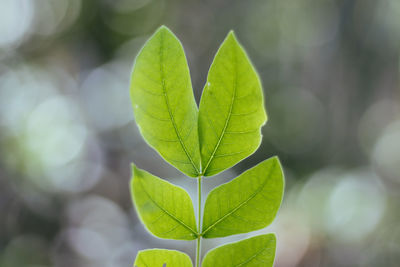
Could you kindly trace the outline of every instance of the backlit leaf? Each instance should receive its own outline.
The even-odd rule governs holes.
[[[135,267],[193,267],[190,257],[186,254],[175,250],[159,249],[151,249],[139,251],[134,264]]]
[[[225,245],[212,250],[205,255],[202,266],[205,267],[225,267],[229,266],[254,267],[272,267],[274,262],[276,246],[276,239],[274,234],[267,234],[254,237],[237,242]]]
[[[254,167],[246,171],[236,178],[231,181],[216,188],[211,191],[205,202],[202,232],[202,237],[209,238],[222,237],[241,233],[245,233],[263,228],[270,224],[274,219],[282,201],[284,184],[283,174],[281,168],[280,163],[276,156],[260,163]]]
[[[163,26],[148,40],[136,58],[131,78],[131,96],[136,122],[145,140],[168,162],[187,175],[193,177],[198,176],[200,168],[200,159],[198,135],[198,110],[194,99],[189,70],[183,48],[180,42],[170,30]]]
[[[248,57],[232,32],[230,32],[218,51],[210,68],[208,75],[207,82],[204,88],[200,103],[199,114],[199,134],[201,150],[202,168],[202,172],[204,176],[212,176],[234,165],[238,162],[252,154],[259,146],[261,141],[261,126],[265,123],[267,118],[263,102],[263,97],[261,84],[258,76]]]
[[[188,193],[183,189],[157,177],[145,171],[139,169],[133,165],[133,177],[131,183],[132,198],[140,218],[150,232],[156,236],[161,238],[185,240],[192,240],[197,238],[196,223],[192,201]]]

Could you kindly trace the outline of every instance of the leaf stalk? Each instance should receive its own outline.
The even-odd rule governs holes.
[[[202,239],[201,230],[201,212],[202,204],[201,206],[202,188],[202,176],[200,175],[197,180],[198,184],[198,227],[198,233],[196,247],[196,267],[200,267],[200,263],[201,245],[201,237]]]

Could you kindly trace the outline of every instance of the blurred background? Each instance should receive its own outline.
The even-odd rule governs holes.
[[[399,266],[400,256],[400,100],[399,82],[400,22],[400,2],[396,0],[304,0],[290,1],[268,0],[97,0],[1,0],[0,15],[0,267],[93,267],[132,266],[137,250],[154,247],[179,249],[194,256],[195,242],[162,240],[152,237],[139,222],[131,203],[129,188],[131,162],[188,190],[194,199],[196,192],[195,180],[184,177],[144,143],[135,124],[129,98],[129,78],[133,60],[146,39],[163,23],[171,28],[182,41],[187,55],[197,103],[206,79],[207,70],[218,47],[230,29],[234,30],[261,75],[269,120],[263,131],[263,143],[256,153],[233,168],[212,179],[205,179],[205,194],[213,187],[234,177],[246,169],[273,155],[280,156],[286,175],[286,191],[282,207],[275,222],[266,229],[254,233],[203,242],[203,253],[223,242],[235,241],[259,233],[276,232],[278,239],[276,266]]]

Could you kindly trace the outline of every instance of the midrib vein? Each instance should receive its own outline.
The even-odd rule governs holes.
[[[233,94],[232,94],[230,106],[228,116],[225,122],[224,127],[215,146],[211,155],[203,171],[203,175],[205,174],[210,164],[214,158],[215,154],[218,149],[228,126],[229,122],[231,118],[234,101],[236,96],[237,82],[237,63],[236,48],[233,54],[234,55],[235,69],[235,77],[233,85]]]
[[[164,97],[169,115],[171,119],[175,132],[182,147],[184,151],[192,166],[195,170],[197,175],[200,173],[192,158],[189,153],[181,136],[173,116],[169,102],[166,88],[165,84],[165,80],[164,65],[163,66],[164,60],[163,48],[164,44],[164,34],[166,33],[162,33],[160,37],[160,49],[159,53],[160,61],[160,71],[161,75],[162,87]]]
[[[251,195],[250,195],[248,199],[241,203],[232,210],[223,216],[208,227],[200,234],[202,235],[206,234],[206,233],[224,220],[229,216],[236,212],[238,210],[243,206],[245,205],[255,197],[265,186],[268,180],[267,178],[265,180],[259,188]],[[271,166],[266,177],[268,177],[269,177],[272,171],[275,166],[275,164],[272,166]]]
[[[178,223],[183,226],[191,232],[196,236],[198,235],[192,228],[182,221],[180,220],[172,214],[157,203],[150,195],[143,184],[142,180],[140,177],[139,180],[140,184],[143,189],[143,190],[148,197],[151,201],[155,205],[169,216]]]

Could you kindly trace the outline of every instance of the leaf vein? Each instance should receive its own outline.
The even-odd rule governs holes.
[[[219,139],[215,146],[213,150],[213,152],[210,156],[207,162],[203,171],[203,174],[205,174],[215,154],[219,147],[221,142],[229,123],[231,117],[234,101],[235,101],[237,85],[237,59],[236,52],[235,50],[234,57],[235,64],[235,69],[234,74],[235,72],[235,78],[233,84],[233,91],[231,99],[230,107],[229,108],[229,112],[222,131],[219,137]]]
[[[258,189],[245,200],[223,216],[216,221],[205,229],[202,233],[202,235],[206,234],[207,232],[217,225],[223,221],[229,216],[235,212],[250,201],[261,192],[261,191],[265,186],[267,183],[268,179],[265,179],[265,180]],[[269,177],[276,163],[275,164],[271,166],[268,172],[267,177]]]
[[[182,221],[176,217],[163,207],[154,200],[150,195],[143,184],[142,180],[143,179],[139,178],[138,179],[142,187],[143,191],[148,197],[151,201],[155,205],[166,214],[179,224],[181,225],[188,230],[193,234],[197,237],[197,233],[192,228]]]
[[[162,88],[168,112],[171,119],[172,124],[174,128],[175,132],[184,151],[192,166],[198,174],[200,173],[198,169],[188,151],[181,137],[179,132],[174,118],[171,109],[169,102],[166,88],[165,83],[163,61],[163,56],[164,34],[161,34],[160,47],[159,55],[160,57],[160,69],[162,84]]]

